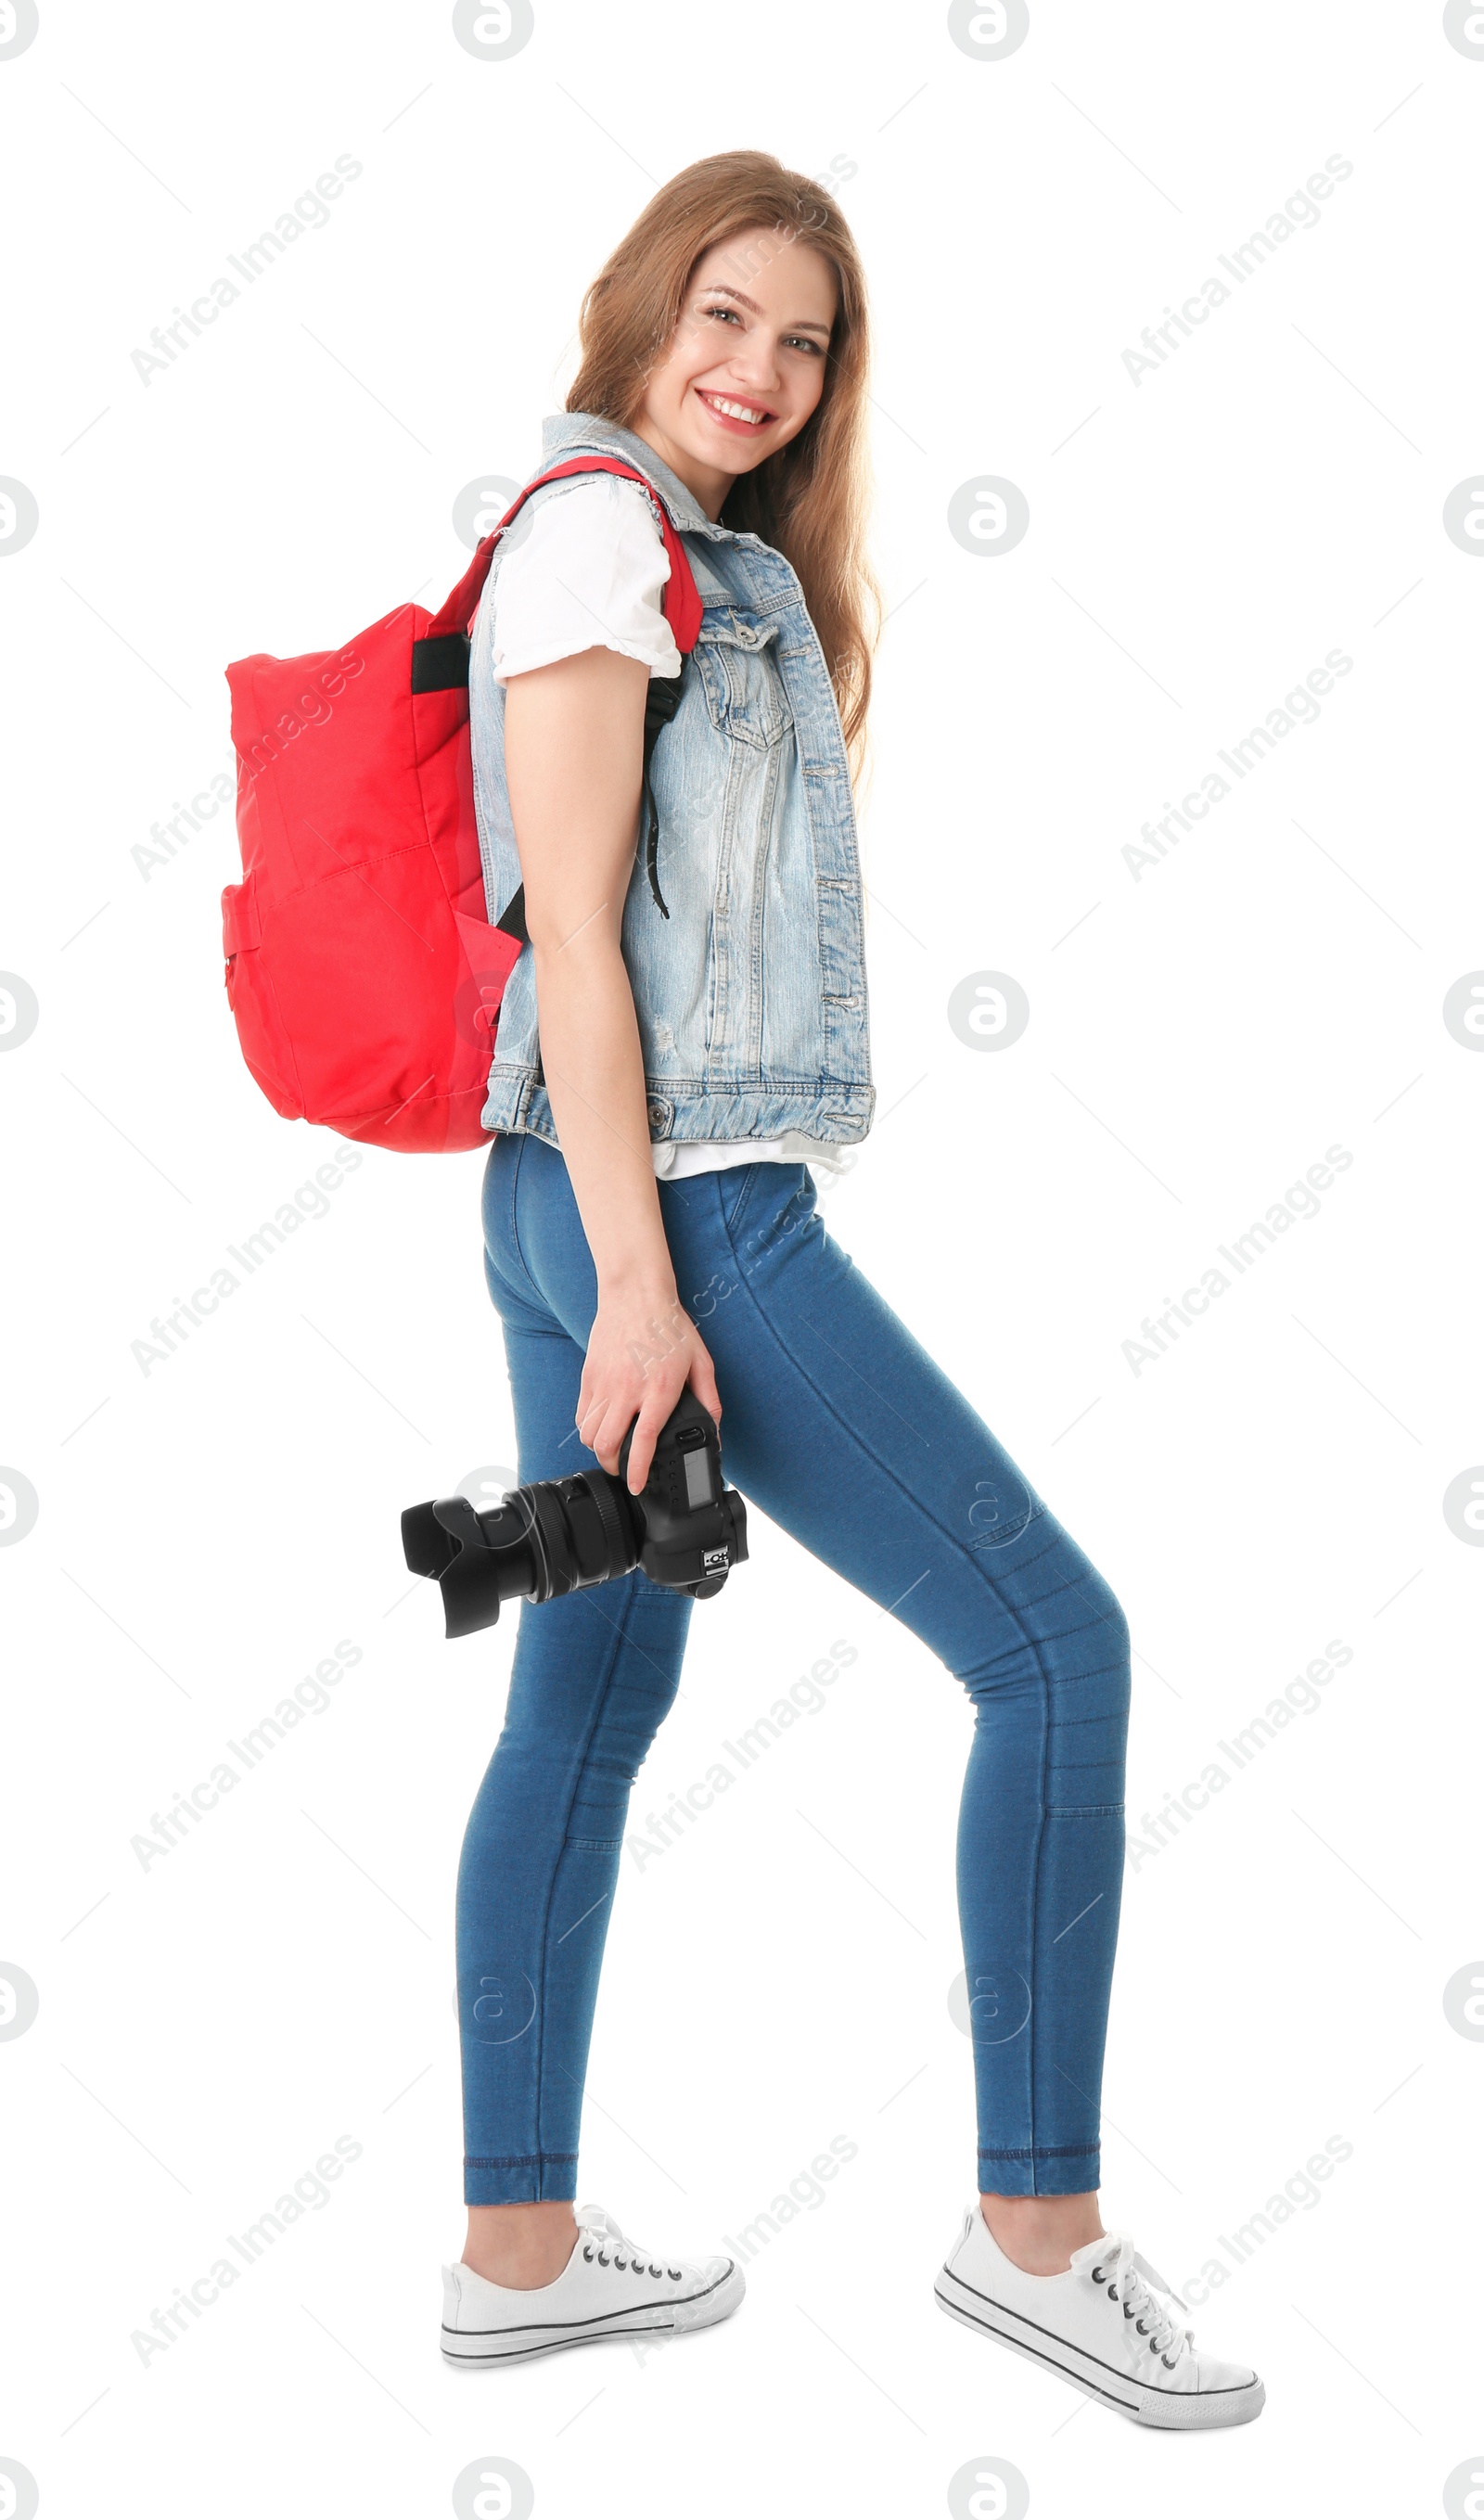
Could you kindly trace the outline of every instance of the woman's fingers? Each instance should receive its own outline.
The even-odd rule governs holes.
[[[679,1397],[679,1388],[672,1395],[665,1387],[648,1392],[641,1407],[630,1447],[627,1468],[627,1485],[631,1494],[639,1494],[646,1484],[652,1463],[655,1443]]]
[[[688,1386],[719,1424],[722,1409],[713,1364],[708,1352],[697,1338],[697,1349],[688,1377]]]
[[[711,1357],[692,1323],[661,1356],[647,1359],[644,1370],[635,1372],[632,1339],[619,1340],[619,1326],[599,1319],[590,1337],[574,1420],[581,1441],[609,1475],[619,1475],[618,1459],[626,1433],[633,1427],[626,1476],[630,1493],[639,1494],[648,1479],[656,1439],[688,1386],[719,1424],[722,1409]]]
[[[635,1403],[626,1410],[609,1396],[601,1400],[580,1431],[582,1441],[600,1462],[601,1466],[611,1474],[616,1473],[618,1454],[626,1428],[634,1414]]]

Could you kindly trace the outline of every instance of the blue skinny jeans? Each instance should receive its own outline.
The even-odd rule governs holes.
[[[1117,1599],[967,1402],[826,1232],[806,1166],[762,1162],[658,1185],[680,1296],[712,1354],[722,1404],[723,1471],[744,1498],[921,1639],[968,1691],[976,1713],[958,1824],[956,1869],[976,2092],[978,2190],[1015,2195],[1079,2193],[1100,2185],[1100,2084],[1123,1872],[1128,1629]],[[694,1603],[635,1573],[541,1606],[522,1603],[505,1721],[467,1825],[457,1886],[457,1937],[468,2204],[574,2198],[583,2081],[632,1783],[676,1694]],[[496,1138],[484,1173],[482,1208],[486,1279],[503,1326],[523,1482],[598,1466],[573,1430],[585,1348],[597,1308],[596,1275],[562,1156],[528,1133]]]

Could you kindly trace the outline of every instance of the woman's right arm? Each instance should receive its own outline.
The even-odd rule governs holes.
[[[637,1414],[627,1484],[636,1494],[646,1482],[655,1438],[688,1383],[718,1422],[722,1412],[711,1358],[679,1299],[661,1216],[651,1148],[642,1045],[621,940],[622,914],[635,853],[648,666],[607,648],[595,648],[507,679],[504,763],[525,895],[525,918],[533,958],[543,1069],[559,1141],[597,1271],[599,1309],[590,1334],[577,1410],[578,1432],[606,1469],[615,1473],[622,1438]]]

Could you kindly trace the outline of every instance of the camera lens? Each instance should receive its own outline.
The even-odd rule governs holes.
[[[535,1584],[529,1598],[538,1602],[627,1573],[639,1560],[640,1533],[624,1487],[601,1472],[596,1478],[579,1474],[558,1481],[537,1482],[513,1493],[529,1506],[530,1547],[536,1562]]]
[[[405,1561],[411,1571],[438,1580],[443,1594],[446,1637],[463,1637],[497,1622],[501,1601],[521,1597],[539,1603],[627,1573],[639,1562],[640,1530],[623,1487],[600,1473],[594,1480],[580,1474],[559,1481],[535,1482],[511,1492],[497,1508],[479,1511],[462,1495],[408,1508],[401,1518]]]
[[[540,1604],[643,1568],[651,1582],[698,1598],[711,1598],[747,1552],[744,1506],[740,1494],[722,1485],[717,1423],[688,1389],[659,1432],[642,1497],[631,1496],[625,1476],[633,1427],[620,1448],[618,1475],[596,1470],[518,1486],[497,1508],[479,1512],[462,1494],[411,1508],[401,1517],[405,1560],[412,1571],[439,1581],[448,1638],[467,1636],[497,1622],[501,1601],[518,1597]]]

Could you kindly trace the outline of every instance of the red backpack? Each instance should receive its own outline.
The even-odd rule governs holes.
[[[480,1125],[501,998],[525,937],[522,885],[496,925],[489,924],[474,812],[469,721],[469,631],[499,537],[536,487],[568,474],[602,470],[641,483],[653,498],[671,568],[662,608],[683,656],[695,646],[703,608],[682,544],[661,502],[637,471],[616,459],[583,456],[528,482],[436,614],[405,603],[340,650],[285,660],[258,653],[227,667],[239,773],[237,818],[245,879],[222,892],[226,987],[247,1065],[277,1111],[383,1148],[420,1152],[472,1148],[487,1140]],[[679,697],[679,678],[651,678],[645,743],[645,801],[650,805],[650,876],[659,907],[649,756]]]

